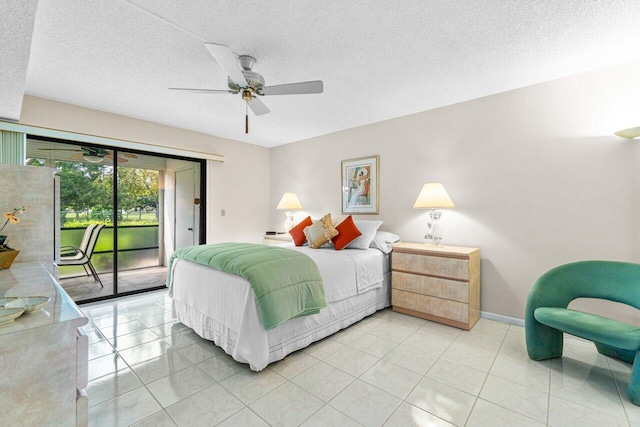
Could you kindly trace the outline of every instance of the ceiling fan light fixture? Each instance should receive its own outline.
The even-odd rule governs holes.
[[[101,163],[104,161],[104,157],[95,155],[84,155],[83,158],[86,161],[90,163],[96,164]]]

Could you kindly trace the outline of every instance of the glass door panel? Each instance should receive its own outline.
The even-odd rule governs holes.
[[[133,153],[117,150],[117,183],[118,229],[117,233],[118,251],[118,272],[117,293],[133,292],[165,286],[167,271],[164,260],[163,241],[162,237],[164,233],[163,209],[164,191],[162,182],[166,165],[166,158]]]
[[[113,295],[114,245],[113,215],[114,183],[113,150],[78,144],[73,144],[31,139],[27,139],[27,164],[55,168],[60,181],[59,201],[60,205],[60,254],[59,275],[61,284],[72,298],[77,302]]]

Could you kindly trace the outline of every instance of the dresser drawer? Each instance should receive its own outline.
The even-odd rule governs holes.
[[[416,312],[451,320],[455,322],[465,323],[469,323],[469,305],[465,303],[437,298],[396,289],[392,289],[392,298],[394,309],[397,307],[404,308]]]
[[[421,254],[415,254],[399,252],[393,252],[392,261],[393,270],[439,276],[464,280],[469,280],[469,263],[467,259],[460,259],[444,257],[428,256]]]
[[[458,281],[401,272],[392,271],[392,288],[430,296],[467,303],[469,302],[469,286],[468,282]]]

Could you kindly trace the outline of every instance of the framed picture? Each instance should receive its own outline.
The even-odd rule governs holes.
[[[342,214],[379,214],[379,155],[374,156],[345,160],[341,162],[341,180]]]

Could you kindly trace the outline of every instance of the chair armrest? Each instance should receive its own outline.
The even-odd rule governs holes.
[[[72,256],[77,254],[79,252],[78,251],[75,247],[71,246],[64,246],[60,248],[60,255],[63,256]]]
[[[65,257],[74,256],[78,254],[82,254],[83,256],[87,255],[82,250],[71,246],[65,246],[60,248],[60,255],[61,257]]]

